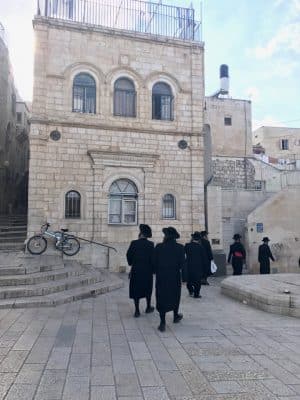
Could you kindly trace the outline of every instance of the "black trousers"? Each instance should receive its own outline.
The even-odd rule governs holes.
[[[190,294],[193,294],[195,296],[199,296],[201,287],[201,281],[196,282],[192,282],[190,280],[187,284],[187,288]]]

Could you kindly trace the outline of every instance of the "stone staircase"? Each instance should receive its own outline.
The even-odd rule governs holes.
[[[27,232],[27,215],[0,215],[0,250],[20,250],[24,249],[24,242],[26,238]]]
[[[106,270],[93,268],[91,265],[84,265],[77,261],[71,260],[64,260],[59,256],[24,256],[6,257],[5,261],[2,259],[0,266],[0,309],[9,308],[44,307],[54,306],[78,300],[104,293],[119,288],[123,286],[123,281],[115,275],[110,273]]]

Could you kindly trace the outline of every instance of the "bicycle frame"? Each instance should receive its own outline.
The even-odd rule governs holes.
[[[57,232],[52,231],[48,231],[50,224],[46,223],[41,228],[41,235],[43,236],[47,236],[52,238],[55,239],[55,247],[58,248],[57,245],[58,242],[62,243],[65,237],[64,232],[60,232],[56,231]]]

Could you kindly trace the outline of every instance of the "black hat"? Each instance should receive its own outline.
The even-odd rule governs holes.
[[[149,225],[144,224],[140,224],[139,226],[140,232],[143,236],[147,238],[151,238],[152,236],[152,231]]]
[[[265,237],[261,240],[264,242],[268,242],[271,240],[267,237]]]
[[[201,231],[200,234],[202,238],[207,236],[209,233],[205,230],[203,231]]]
[[[180,235],[174,227],[166,227],[168,228],[163,228],[162,231],[166,237],[172,239],[176,239],[180,238]]]
[[[237,233],[238,234],[234,234],[233,239],[234,240],[236,240],[241,239],[241,235]]]
[[[195,231],[195,232],[191,234],[192,239],[196,240],[200,240],[201,238],[201,233],[199,231]]]

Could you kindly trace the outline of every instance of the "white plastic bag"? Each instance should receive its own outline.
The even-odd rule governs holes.
[[[211,272],[212,274],[216,272],[217,270],[217,266],[212,259],[211,264]]]

